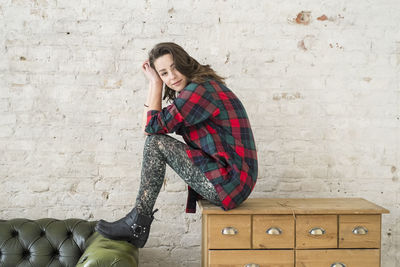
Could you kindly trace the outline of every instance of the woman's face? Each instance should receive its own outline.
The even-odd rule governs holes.
[[[178,92],[180,91],[187,85],[188,81],[187,77],[180,73],[175,67],[175,66],[172,55],[170,54],[166,54],[154,60],[154,65],[157,72],[164,83],[170,88]]]

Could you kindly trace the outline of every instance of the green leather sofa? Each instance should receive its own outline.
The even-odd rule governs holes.
[[[79,219],[72,219],[60,220],[48,218],[33,220],[18,218],[20,219],[0,220],[0,267],[92,267],[134,267],[138,266],[138,249],[129,243],[124,241],[116,241],[105,238],[93,230],[97,221],[87,221]]]

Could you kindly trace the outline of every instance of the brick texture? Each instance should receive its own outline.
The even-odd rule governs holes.
[[[126,214],[134,203],[139,184],[144,137],[140,130],[142,108],[146,95],[147,85],[140,67],[151,47],[161,41],[175,41],[201,62],[209,64],[220,74],[226,77],[229,87],[242,99],[251,120],[259,153],[259,179],[252,197],[362,197],[388,208],[392,213],[383,216],[382,235],[382,267],[400,266],[400,37],[399,33],[400,7],[398,0],[368,1],[307,1],[303,2],[219,0],[144,1],[134,0],[105,1],[83,0],[2,0],[0,7],[0,218],[22,217],[37,218],[44,217],[98,219],[114,220]],[[140,251],[141,267],[200,266],[201,215],[183,214],[186,198],[185,184],[168,168],[164,186],[156,205],[159,209],[147,247]]]

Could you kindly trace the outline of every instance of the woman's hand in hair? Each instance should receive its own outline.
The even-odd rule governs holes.
[[[161,79],[157,73],[150,65],[150,63],[148,59],[142,64],[142,70],[148,80],[153,83],[158,83],[162,84],[162,80]]]

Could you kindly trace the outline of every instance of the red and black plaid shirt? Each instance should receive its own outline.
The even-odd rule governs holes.
[[[222,202],[222,209],[227,210],[235,208],[247,198],[255,186],[258,171],[257,156],[254,139],[247,114],[243,105],[233,92],[224,85],[212,80],[199,84],[191,83],[181,90],[173,103],[162,109],[163,111],[149,110],[147,114],[147,122],[145,131],[150,134],[158,134],[175,133],[182,136],[187,145],[186,152],[193,163],[201,169],[214,186]],[[195,212],[196,202],[201,196],[197,194],[189,186],[189,192],[186,212]]]

